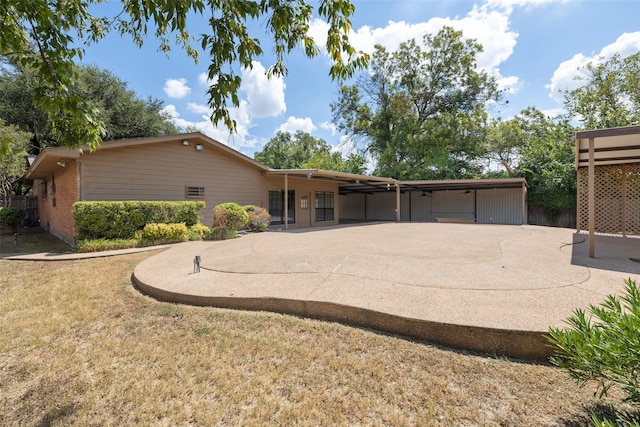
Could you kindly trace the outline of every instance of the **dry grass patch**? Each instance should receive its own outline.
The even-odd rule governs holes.
[[[130,275],[135,265],[153,253],[54,263],[0,261],[0,425],[169,425],[186,424],[209,425],[310,425],[510,425],[529,426],[552,425],[588,425],[588,411],[598,406],[591,389],[579,389],[562,371],[549,366],[529,364],[463,354],[357,328],[276,314],[244,312],[161,303],[139,294],[130,284]]]

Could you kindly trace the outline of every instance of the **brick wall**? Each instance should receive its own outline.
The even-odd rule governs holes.
[[[70,244],[75,244],[75,231],[73,217],[73,204],[79,200],[79,187],[78,182],[79,178],[78,169],[78,164],[74,161],[68,160],[66,166],[57,170],[44,182],[39,182],[36,186],[36,192],[39,201],[38,206],[41,227]]]

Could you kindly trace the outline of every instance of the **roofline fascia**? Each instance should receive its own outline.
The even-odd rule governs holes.
[[[401,182],[393,178],[380,177],[368,175],[362,175],[343,172],[338,172],[320,169],[277,169],[269,168],[266,172],[266,174],[273,175],[281,175],[290,174],[294,175],[299,174],[306,175],[310,174],[319,177],[331,178],[331,177],[350,180],[375,181],[389,183]]]
[[[200,132],[188,133],[135,138],[104,141],[97,147],[96,151],[108,150],[125,147],[173,141],[177,139],[193,139],[210,144],[221,151],[231,156],[251,164],[264,172],[270,168],[244,154],[214,139],[207,136]],[[43,160],[50,156],[58,156],[68,158],[79,158],[81,154],[89,153],[91,148],[87,145],[84,145],[77,149],[73,149],[66,147],[49,147],[42,150],[31,165],[25,175],[28,178],[32,171],[36,170]]]
[[[67,147],[47,147],[42,150],[36,157],[29,167],[24,176],[26,179],[30,179],[29,176],[33,171],[37,169],[40,164],[47,158],[51,156],[55,156],[75,159],[79,158],[82,153],[81,149],[74,149]]]
[[[210,144],[232,156],[239,158],[244,161],[246,161],[263,170],[270,169],[263,164],[215,139],[212,138],[200,132],[193,132],[191,133],[186,133],[167,135],[116,140],[104,141],[96,150],[101,150],[148,144],[172,141],[178,139],[197,139]],[[83,151],[89,151],[89,146],[83,146]]]
[[[610,128],[606,128],[591,130],[579,131],[575,133],[575,139],[580,139],[599,138],[604,137],[623,136],[627,135],[640,134],[640,125],[632,125],[630,126],[616,127]]]

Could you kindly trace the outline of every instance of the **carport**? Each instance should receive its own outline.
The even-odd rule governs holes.
[[[400,189],[399,182],[393,178],[379,177],[316,169],[271,169],[266,172],[266,175],[283,177],[284,181],[284,192],[286,195],[291,187],[290,182],[290,178],[302,178],[310,181],[315,180],[334,182],[338,185],[338,193],[342,194],[344,188],[348,187],[354,191],[358,191],[363,193],[374,192],[387,192],[393,196],[389,207],[393,213],[393,220],[398,222],[401,220],[400,205]],[[284,200],[284,211],[288,213],[289,207],[289,201],[286,197]],[[288,223],[285,223],[283,228],[288,229]],[[340,214],[339,219],[343,219]]]
[[[527,186],[525,178],[508,178],[502,179],[433,180],[413,181],[398,181],[397,194],[392,194],[391,186],[379,185],[364,185],[353,183],[344,183],[340,185],[340,219],[358,221],[392,220],[397,213],[391,208],[394,197],[400,200],[395,202],[399,207],[400,221],[425,222],[445,222],[468,223],[525,224],[527,215],[526,192]]]
[[[577,132],[575,136],[576,142],[577,194],[577,231],[588,230],[589,238],[589,257],[595,258],[595,233],[601,233],[621,235],[626,237],[630,235],[640,235],[640,125]]]

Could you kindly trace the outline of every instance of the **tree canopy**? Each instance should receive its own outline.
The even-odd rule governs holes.
[[[530,107],[509,120],[493,119],[486,129],[486,151],[485,158],[491,161],[497,161],[504,169],[507,176],[524,177],[529,185],[528,196],[529,205],[544,206],[546,211],[552,215],[564,209],[576,206],[576,176],[574,154],[574,141],[572,136],[576,129],[571,125],[569,116],[548,117],[538,109]]]
[[[280,132],[263,146],[263,150],[255,153],[254,159],[270,167],[277,169],[294,169],[305,168],[320,169],[361,174],[366,170],[366,163],[363,157],[354,153],[344,159],[339,152],[332,151],[331,146],[322,139],[314,137],[304,131],[298,131],[293,135],[287,132]]]
[[[565,107],[569,114],[580,122],[585,129],[593,129],[626,126],[640,123],[640,52],[622,58],[618,53],[608,60],[600,63],[591,62],[582,68],[582,74],[577,78],[585,84],[573,90],[564,91]]]
[[[402,179],[464,178],[478,176],[483,168],[475,161],[482,154],[483,128],[487,119],[486,104],[491,100],[498,100],[500,96],[495,78],[476,68],[476,55],[482,51],[482,46],[473,40],[464,39],[461,32],[445,26],[435,35],[425,34],[421,46],[414,40],[402,43],[396,52],[390,53],[379,45],[372,56],[369,73],[363,74],[353,86],[342,86],[339,100],[331,106],[340,129],[356,140],[365,142],[365,148],[377,161],[376,174]]]
[[[195,38],[188,30],[190,20],[207,18],[210,32],[199,37],[200,49],[209,57],[208,76],[213,83],[208,89],[209,103],[213,111],[211,118],[216,123],[222,121],[232,130],[235,126],[227,108],[239,105],[238,91],[241,83],[238,67],[251,68],[253,60],[264,52],[260,38],[250,33],[246,23],[253,19],[265,19],[267,37],[273,44],[276,58],[269,70],[270,75],[281,76],[288,72],[283,60],[295,47],[302,46],[306,55],[312,58],[321,51],[309,34],[309,25],[315,9],[303,0],[172,0],[122,1],[122,9],[114,16],[99,15],[101,0],[68,1],[64,0],[7,0],[0,3],[0,55],[5,63],[35,77],[33,103],[47,115],[55,139],[73,148],[86,143],[95,148],[102,140],[105,130],[98,108],[90,104],[75,91],[73,83],[78,74],[75,62],[83,57],[85,44],[97,42],[111,32],[130,37],[137,45],[142,46],[147,36],[154,36],[163,52],[169,52],[174,42],[197,62],[200,52],[194,45]],[[316,10],[319,16],[328,20],[326,49],[333,63],[329,74],[334,78],[347,78],[358,67],[366,66],[367,56],[356,51],[347,40],[355,5],[348,0],[322,0]],[[3,144],[0,148],[6,153],[9,147]]]
[[[17,126],[7,125],[0,119],[0,140],[10,148],[0,163],[0,197],[6,206],[10,206],[12,195],[17,192],[15,186],[17,182],[24,174],[26,166],[27,149],[29,144],[30,134],[19,130]]]
[[[104,125],[104,139],[116,139],[173,134],[179,131],[162,112],[163,101],[152,98],[145,100],[139,99],[135,93],[127,88],[127,84],[109,71],[92,66],[82,66],[77,69],[77,78],[73,83],[73,89],[86,103],[97,111],[97,116]],[[34,90],[34,77],[28,73],[6,72],[0,73],[0,115],[6,122],[32,134],[30,152],[35,155],[41,149],[48,146],[56,146],[60,144],[50,126],[47,115],[33,105]]]

